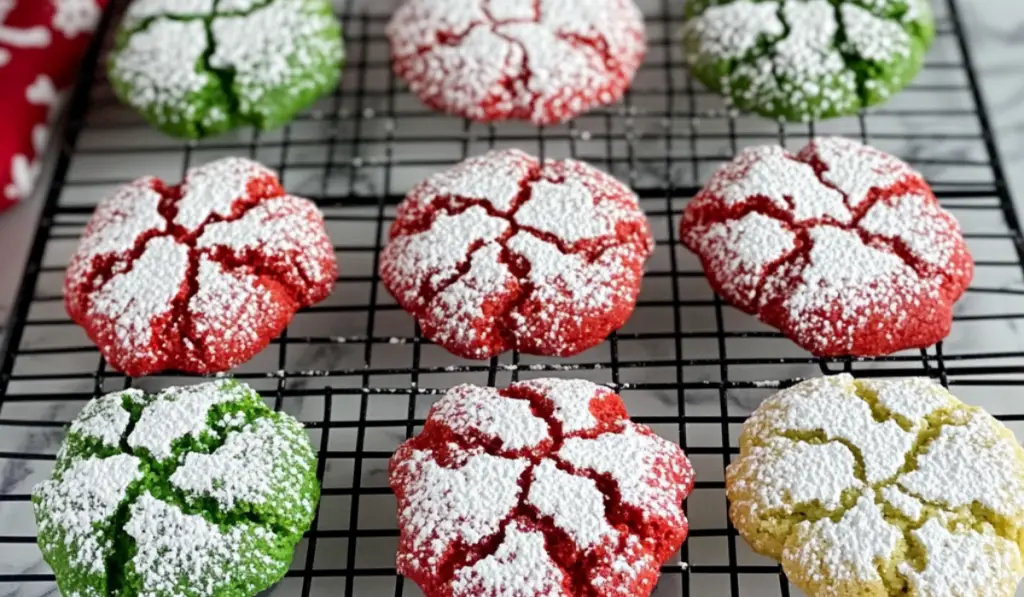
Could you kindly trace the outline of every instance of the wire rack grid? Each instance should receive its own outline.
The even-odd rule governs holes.
[[[35,597],[57,590],[36,546],[29,494],[32,485],[48,476],[66,424],[93,395],[132,386],[149,390],[195,381],[176,374],[130,379],[111,370],[63,309],[61,286],[64,269],[95,203],[117,186],[146,173],[177,182],[188,167],[228,155],[248,155],[277,169],[290,192],[314,198],[324,211],[341,268],[335,291],[326,302],[298,314],[289,329],[265,351],[232,373],[261,391],[271,404],[304,420],[318,452],[324,494],[316,523],[300,545],[288,577],[270,591],[290,595],[420,595],[393,570],[397,535],[394,500],[386,484],[386,461],[398,444],[417,431],[430,405],[443,390],[458,383],[504,385],[515,379],[550,375],[582,377],[610,385],[622,394],[634,418],[685,447],[699,479],[687,505],[693,529],[678,558],[667,563],[655,595],[780,596],[797,594],[775,564],[752,553],[727,522],[723,470],[736,450],[737,427],[771,391],[806,377],[843,371],[876,376],[926,375],[936,378],[968,402],[983,405],[1018,432],[1024,431],[1024,408],[1013,398],[1024,377],[1024,351],[1015,332],[1024,315],[1024,241],[1005,182],[953,0],[935,0],[939,37],[918,80],[888,104],[850,118],[796,126],[725,111],[720,100],[687,77],[678,42],[682,6],[674,0],[643,0],[651,50],[625,102],[555,127],[474,124],[429,112],[390,73],[384,27],[393,5],[356,0],[338,5],[350,57],[338,90],[281,130],[270,133],[239,132],[187,145],[161,136],[116,102],[102,72],[102,44],[93,49],[73,96],[58,158],[0,362],[0,594]],[[975,283],[958,306],[953,334],[942,345],[876,359],[817,359],[725,303],[710,290],[695,258],[679,245],[676,232],[680,210],[717,165],[746,145],[777,142],[796,149],[817,133],[850,135],[902,157],[926,174],[945,207],[958,216],[978,265]],[[512,352],[485,362],[459,360],[423,338],[411,318],[397,308],[376,277],[377,257],[398,200],[421,177],[493,147],[517,147],[544,157],[574,157],[606,169],[634,186],[658,240],[636,312],[627,325],[598,347],[570,359],[540,359]]]

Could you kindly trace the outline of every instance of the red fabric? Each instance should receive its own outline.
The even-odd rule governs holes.
[[[0,131],[0,210],[6,209],[29,194],[38,172],[37,158],[44,149],[48,138],[48,124],[59,105],[60,92],[72,85],[82,57],[87,48],[102,11],[109,0],[0,0],[0,113],[4,114],[5,125]]]

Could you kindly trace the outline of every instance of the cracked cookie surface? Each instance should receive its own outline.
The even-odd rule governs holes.
[[[1024,573],[1024,452],[1011,431],[981,409],[965,405],[933,381],[922,378],[899,380],[856,380],[846,374],[806,381],[767,399],[744,424],[740,437],[740,454],[727,469],[726,484],[732,522],[755,551],[780,561],[791,581],[812,596],[842,597],[847,596],[1010,597]]]
[[[683,40],[686,59],[694,76],[711,89],[722,94],[739,109],[790,121],[805,121],[846,115],[882,102],[906,86],[919,71],[936,32],[928,0],[696,0],[687,3]]]
[[[288,324],[297,310],[327,298],[337,274],[334,252],[320,212],[311,201],[286,194],[273,173],[258,163],[239,158],[227,158],[189,170],[182,185],[173,187],[149,176],[125,186],[97,206],[68,268],[65,283],[65,306],[73,321],[81,325],[113,367],[135,377],[169,369],[203,374],[223,371],[244,362],[266,347]]]
[[[560,123],[588,110],[618,101],[628,88],[647,50],[643,16],[632,0],[591,0],[583,3],[570,0],[407,0],[396,12],[387,28],[394,70],[427,105],[435,109],[479,121],[514,119],[528,120],[539,125]]]
[[[655,587],[661,565],[682,545],[688,528],[681,504],[693,487],[692,467],[679,447],[629,420],[620,396],[585,380],[539,379],[516,383],[502,390],[466,385],[454,387],[432,407],[421,434],[402,445],[390,461],[390,485],[397,497],[400,534],[397,571],[415,581],[428,597],[648,596]]]
[[[956,220],[942,208],[926,182],[904,162],[870,147],[842,138],[817,138],[794,156],[777,145],[746,148],[731,162],[720,168],[683,212],[681,241],[699,256],[712,288],[735,306],[777,328],[802,347],[819,356],[888,354],[903,349],[931,346],[948,335],[952,322],[954,302],[965,292],[973,276],[973,262]]]
[[[32,497],[39,534],[39,546],[54,572],[62,594],[72,597],[247,597],[271,586],[286,573],[296,544],[312,522],[319,496],[315,455],[302,424],[286,414],[271,411],[255,391],[228,379],[193,386],[170,388],[152,396],[134,388],[92,399],[71,424],[66,439],[58,453],[53,478],[36,486]]]
[[[518,150],[503,150],[471,158],[416,185],[399,206],[390,241],[381,254],[380,273],[383,282],[402,307],[416,317],[426,336],[460,357],[484,359],[514,348],[533,354],[568,356],[596,345],[625,323],[635,307],[645,262],[654,248],[649,226],[634,193],[612,177],[576,160],[542,162]]]
[[[215,135],[245,124],[268,130],[282,125],[338,84],[344,53],[340,28],[328,0],[140,0],[129,5],[107,68],[115,92],[122,101],[139,111],[146,120],[170,135],[193,139]]]

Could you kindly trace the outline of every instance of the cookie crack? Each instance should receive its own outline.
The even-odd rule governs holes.
[[[495,17],[491,9],[491,4],[492,0],[483,0],[480,6],[482,11],[490,23],[484,23],[491,26],[492,30],[498,26],[509,24],[532,23],[537,23],[541,20],[540,17],[539,0],[531,0],[531,4],[534,14],[533,18],[529,19],[518,18],[506,19],[500,19]]]
[[[178,244],[186,247],[188,254],[188,266],[185,274],[186,292],[171,301],[170,312],[184,349],[186,359],[192,354],[205,354],[205,340],[201,334],[196,333],[189,305],[199,291],[199,268],[203,256],[220,265],[227,271],[233,272],[243,267],[250,266],[257,277],[269,279],[285,290],[296,305],[302,304],[298,289],[280,274],[259,264],[246,263],[247,258],[233,259],[228,256],[226,251],[217,251],[224,247],[218,244],[213,251],[200,250],[198,243],[208,226],[218,223],[232,223],[240,220],[264,202],[282,198],[286,194],[268,195],[258,192],[254,197],[247,189],[244,195],[233,200],[231,212],[227,215],[213,213],[197,226],[191,229],[176,223],[178,205],[182,199],[185,181],[175,186],[169,186],[157,180],[152,188],[162,196],[156,210],[166,223],[166,231],[149,231],[136,240],[136,247],[127,255],[112,257],[108,272],[120,262],[126,266],[116,274],[128,274],[133,268],[135,263],[142,255],[148,242],[157,237],[171,237]],[[308,282],[304,272],[300,268],[296,268],[301,278]],[[88,294],[101,288],[103,284],[88,289]],[[109,275],[102,283],[106,283],[115,276]]]
[[[220,10],[220,5],[222,0],[215,0],[214,10],[211,16],[247,16],[261,9],[273,4],[280,0],[255,0],[249,8],[242,10]]]
[[[399,60],[407,60],[413,57],[421,57],[435,50],[437,45],[455,47],[461,45],[462,41],[472,32],[479,27],[489,27],[489,24],[484,22],[472,22],[463,31],[437,31],[434,42],[421,46],[417,46],[413,55],[402,56]]]
[[[910,432],[915,429],[914,423],[909,419],[903,416],[893,412],[882,404],[876,391],[872,390],[867,384],[860,380],[854,380],[854,396],[864,402],[870,407],[873,419],[877,422],[882,423],[890,420],[896,423],[903,431]]]
[[[196,331],[192,315],[189,308],[190,304],[199,291],[199,272],[201,255],[194,246],[190,246],[188,257],[189,261],[186,276],[187,289],[185,295],[172,302],[172,310],[186,354],[193,353],[200,355],[205,354],[205,340]]]
[[[795,245],[793,249],[765,266],[755,288],[755,292],[751,302],[754,312],[759,312],[763,310],[764,294],[769,283],[776,279],[777,272],[793,264],[803,257],[809,265],[810,261],[809,254],[814,245],[805,229],[792,230],[796,235]]]
[[[825,178],[824,173],[828,171],[827,167],[816,155],[812,161],[797,160],[810,166],[816,177],[821,184],[836,191],[842,195],[844,204],[853,216],[849,224],[835,222],[835,226],[857,233],[862,242],[868,247],[883,244],[890,253],[896,256],[908,266],[923,281],[933,278],[936,274],[946,281],[952,281],[951,276],[943,271],[933,272],[931,267],[916,256],[912,252],[901,239],[868,232],[861,227],[861,222],[874,207],[886,197],[885,190],[874,185],[867,191],[865,200],[856,208],[851,205],[849,195],[836,185]]]
[[[304,303],[301,287],[308,287],[313,287],[311,280],[303,268],[296,265],[294,272],[301,280],[303,286],[297,286],[287,279],[287,275],[274,269],[274,267],[265,263],[259,249],[246,249],[241,256],[235,255],[231,249],[222,245],[215,245],[210,250],[204,249],[196,249],[201,255],[211,262],[221,265],[226,273],[241,273],[251,275],[264,282],[275,284],[286,292],[289,298],[297,308]]]
[[[851,453],[854,459],[854,474],[858,481],[869,487],[871,486],[867,479],[865,461],[863,453],[857,445],[848,439],[839,437],[830,437],[822,430],[819,429],[809,433],[787,431],[781,435],[786,438],[809,443],[837,443],[846,447]]]
[[[958,421],[952,418],[957,411],[948,407],[936,411],[926,416],[925,420],[928,424],[918,430],[914,443],[906,455],[904,463],[896,474],[897,479],[904,474],[918,469],[917,462],[918,457],[928,452],[932,443],[937,440],[941,433],[942,429],[948,426],[965,426],[966,422]]]
[[[508,526],[521,515],[532,480],[532,472],[538,462],[533,459],[520,476],[517,482],[520,489],[519,499],[515,507],[501,520],[495,533],[474,544],[466,544],[460,539],[454,553],[443,561],[440,566],[438,576],[439,581],[442,586],[450,586],[453,582],[457,573],[463,569],[470,568],[486,558],[494,555],[504,541]],[[460,438],[455,438],[462,448]]]
[[[122,408],[129,413],[129,421],[119,439],[119,452],[138,458],[142,476],[128,486],[125,497],[116,509],[109,526],[112,532],[110,539],[112,548],[107,554],[104,561],[104,571],[106,578],[105,597],[119,597],[124,585],[124,571],[128,562],[132,557],[136,541],[124,530],[130,515],[130,509],[141,494],[148,476],[151,472],[144,456],[135,454],[128,441],[141,416],[141,409],[136,407],[129,396],[123,396],[122,401]]]
[[[868,99],[867,81],[870,80],[866,61],[851,50],[851,43],[847,36],[845,23],[842,13],[842,2],[830,2],[837,28],[833,44],[833,48],[838,52],[843,61],[846,68],[854,74],[856,86],[856,93],[862,108],[869,104]]]
[[[532,121],[536,110],[536,106],[541,97],[539,93],[532,91],[529,86],[533,77],[526,45],[519,40],[499,30],[500,25],[492,25],[492,33],[510,44],[519,48],[522,55],[522,62],[515,77],[507,78],[502,84],[506,91],[511,97],[516,98],[522,91],[528,95],[529,100],[526,104],[525,113],[526,117]],[[516,107],[522,109],[521,105]]]
[[[498,244],[494,241],[477,240],[468,250],[464,260],[455,266],[456,272],[440,282],[433,284],[430,282],[429,278],[425,280],[419,294],[423,297],[421,303],[421,311],[428,309],[433,300],[462,279],[468,274],[472,266],[472,261],[475,254],[486,247]]]
[[[529,522],[544,537],[545,551],[555,565],[569,581],[574,595],[585,597],[597,594],[587,575],[599,553],[594,549],[580,547],[570,535],[555,525],[552,517],[544,514],[528,502],[535,468],[545,461],[550,461],[561,471],[593,481],[602,497],[605,521],[617,532],[615,550],[622,553],[629,538],[634,536],[645,542],[651,539],[642,523],[643,514],[639,509],[623,502],[617,481],[609,474],[602,474],[586,469],[578,469],[561,459],[557,453],[566,438],[561,423],[554,416],[554,405],[545,395],[530,388],[510,386],[498,391],[505,398],[529,402],[531,414],[544,421],[548,428],[552,443],[544,450],[528,456],[511,455],[491,446],[488,452],[495,452],[498,457],[508,459],[526,458],[529,462],[516,482],[520,489],[517,504],[501,521],[495,533],[475,544],[469,545],[460,542],[451,556],[442,563],[438,577],[441,585],[450,586],[459,570],[468,568],[496,553],[504,541],[508,526],[517,521]],[[469,438],[459,435],[445,435],[445,442],[456,445],[464,453],[483,447],[486,451],[490,442],[486,437]],[[436,441],[434,427],[427,427],[416,439],[429,446]],[[612,428],[600,432],[595,435],[622,435],[622,429]],[[558,547],[567,544],[573,545],[572,553]],[[589,438],[588,433],[569,437]]]
[[[560,31],[556,33],[556,37],[572,46],[578,51],[583,47],[589,48],[597,53],[601,58],[606,75],[612,76],[618,74],[619,70],[614,67],[619,61],[611,52],[606,38],[600,35],[592,37],[584,35],[572,33],[565,33]]]
[[[170,232],[152,229],[143,233],[136,239],[133,247],[127,251],[115,254],[94,255],[88,269],[90,275],[82,289],[77,293],[86,297],[102,289],[111,279],[119,275],[129,274],[134,268],[135,262],[142,256],[149,242],[156,238],[172,236]]]
[[[214,15],[203,20],[207,43],[200,59],[203,69],[215,78],[227,105],[227,112],[232,119],[245,120],[239,112],[239,100],[234,92],[233,85],[235,73],[229,70],[215,67],[212,63],[212,58],[216,50],[216,42],[213,30],[213,23],[220,15]],[[197,119],[195,124],[197,132],[201,138],[207,134],[202,119]]]

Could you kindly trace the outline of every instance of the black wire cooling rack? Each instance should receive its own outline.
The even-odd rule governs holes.
[[[437,394],[457,383],[504,385],[517,378],[576,375],[607,384],[621,392],[634,418],[684,446],[697,471],[697,485],[687,504],[693,530],[679,557],[667,565],[655,595],[787,596],[795,593],[775,564],[752,553],[727,522],[723,475],[744,417],[772,390],[815,375],[845,371],[858,375],[925,375],[935,377],[967,401],[985,406],[1012,427],[1024,425],[1024,404],[1016,397],[1024,377],[1024,339],[1016,332],[1024,317],[1024,242],[998,158],[953,0],[935,0],[939,37],[918,80],[886,105],[847,119],[798,126],[726,112],[719,98],[690,81],[677,43],[682,9],[679,0],[647,0],[650,53],[625,102],[557,127],[473,124],[427,111],[390,73],[384,29],[392,5],[354,0],[339,7],[350,57],[339,89],[279,132],[240,132],[189,145],[156,134],[114,99],[101,68],[86,68],[74,93],[57,163],[5,341],[0,372],[0,595],[35,597],[57,590],[36,546],[29,494],[32,485],[48,476],[66,424],[92,395],[132,386],[148,389],[196,381],[172,375],[133,380],[113,372],[63,309],[61,286],[64,269],[94,204],[117,186],[146,173],[177,182],[187,167],[228,155],[248,155],[278,169],[289,191],[315,199],[325,212],[342,272],[329,300],[298,315],[285,334],[259,356],[233,372],[261,391],[273,405],[303,419],[318,450],[323,499],[316,522],[296,554],[290,575],[271,591],[289,595],[420,595],[415,586],[394,574],[395,504],[386,484],[386,460],[401,441],[415,432]],[[954,331],[943,345],[877,359],[815,359],[712,294],[695,259],[677,243],[678,214],[713,169],[745,145],[779,142],[796,149],[817,133],[850,135],[903,157],[928,176],[943,204],[959,218],[978,263],[976,282],[957,307]],[[626,327],[598,347],[571,359],[539,359],[512,353],[484,362],[462,361],[422,338],[411,318],[397,308],[375,275],[378,255],[397,201],[421,177],[490,148],[511,146],[542,156],[584,159],[629,182],[641,197],[658,241],[636,312]],[[86,64],[102,66],[98,46]]]

